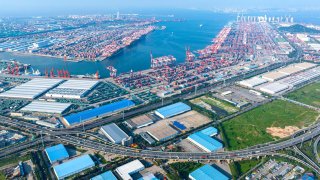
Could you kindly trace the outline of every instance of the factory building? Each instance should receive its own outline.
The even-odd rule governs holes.
[[[260,78],[256,77],[255,77],[245,80],[239,82],[240,85],[248,88],[253,88],[257,86],[268,82],[267,80]]]
[[[288,74],[280,73],[282,72],[272,71],[274,72],[270,72],[262,75],[262,78],[271,82],[274,82],[284,78],[288,76]]]
[[[132,137],[128,136],[125,132],[114,123],[101,127],[101,132],[112,142],[116,144],[121,144],[127,146],[131,144],[132,144]]]
[[[142,115],[131,119],[124,122],[128,127],[132,129],[136,129],[144,127],[149,125],[153,123],[153,118],[148,115]]]
[[[189,174],[189,178],[192,180],[229,180],[230,178],[212,166],[208,164],[205,165],[197,169]]]
[[[120,177],[124,180],[132,180],[132,179],[131,175],[140,171],[144,170],[145,168],[145,166],[138,160],[134,160],[115,169],[115,170]]]
[[[63,160],[69,158],[69,155],[66,149],[63,144],[59,144],[51,147],[46,148],[45,151],[48,158],[51,164],[55,163],[55,162]]]
[[[158,141],[165,141],[174,137],[179,134],[179,132],[173,128],[168,125],[164,123],[158,123],[160,124],[156,124],[150,127],[147,132],[151,137]]]
[[[120,101],[109,104],[92,109],[87,110],[77,113],[66,116],[62,118],[62,121],[68,126],[74,125],[79,123],[91,120],[108,115],[112,114],[112,113],[120,111],[131,107],[135,105],[132,101],[128,100],[123,100],[121,101]]]
[[[117,179],[113,173],[111,172],[113,171],[108,171],[106,172],[105,172],[90,179],[91,180],[117,180]]]
[[[284,91],[288,89],[289,87],[289,86],[285,84],[281,84],[276,82],[275,83],[271,83],[261,87],[260,88],[261,91],[266,93],[271,94],[273,95]]]
[[[83,97],[99,83],[98,81],[86,80],[68,80],[52,90],[47,93],[46,94],[47,97],[54,98],[59,98],[76,99],[80,99]]]
[[[218,134],[218,130],[216,128],[212,127],[209,127],[205,129],[200,131],[202,133],[206,135],[211,137],[217,135]]]
[[[63,163],[59,165],[54,166],[53,169],[56,176],[58,180],[63,179],[64,179],[70,176],[78,173],[87,169],[91,168],[95,166],[95,164],[89,155],[84,155],[82,156],[81,156]]]
[[[15,87],[7,91],[0,94],[0,97],[13,98],[32,99],[34,99],[40,96],[49,90],[57,85],[62,82],[62,80],[56,79],[49,79],[35,78],[25,83]]]
[[[218,150],[222,148],[223,147],[222,143],[211,137],[212,136],[217,134],[217,130],[216,129],[212,127],[213,128],[208,128],[204,130],[200,131],[190,135],[187,139],[192,143],[203,150],[207,152],[213,152]]]
[[[171,117],[191,110],[191,107],[181,102],[180,102],[167,106],[157,109],[155,112],[156,115],[162,118],[162,119]]]
[[[20,111],[35,112],[47,113],[58,114],[62,114],[72,105],[69,103],[62,103],[54,102],[38,101],[34,101],[29,104],[21,109],[20,110]]]

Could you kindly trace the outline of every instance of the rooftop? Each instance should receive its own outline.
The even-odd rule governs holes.
[[[69,155],[66,149],[63,144],[59,144],[51,147],[46,148],[45,151],[47,155],[50,162],[51,163],[53,163],[57,161],[62,160],[69,158]]]
[[[7,91],[0,94],[0,97],[19,98],[32,99],[38,98],[37,97],[39,96],[55,86],[62,82],[64,80],[56,79],[49,79],[35,78],[25,83],[15,87]]]
[[[143,170],[145,167],[139,160],[135,160],[133,161],[132,161],[117,168],[116,167],[116,171],[121,177],[122,178],[127,180],[128,179],[132,179],[130,175],[135,172]]]
[[[208,164],[205,165],[190,173],[189,176],[192,180],[228,180],[229,178],[225,175],[215,168]]]
[[[218,131],[216,128],[212,127],[209,127],[201,131],[200,132],[206,135],[211,136],[215,135],[219,132]]]
[[[181,102],[180,102],[167,106],[163,107],[156,110],[156,114],[163,118],[166,118],[174,116],[190,110],[191,110],[191,107]]]
[[[211,152],[215,151],[223,147],[222,143],[220,143],[220,142],[201,132],[197,132],[187,137],[190,139],[191,139],[200,145],[204,147]]]
[[[117,180],[117,179],[112,172],[113,171],[108,171],[104,173],[103,173],[92,178],[90,179],[93,180]]]
[[[108,137],[112,139],[115,143],[120,142],[124,139],[130,137],[127,134],[114,123],[111,124],[107,125],[101,127],[101,129],[104,133],[108,135]]]
[[[281,84],[276,82],[277,83],[271,83],[261,87],[260,88],[261,91],[271,94],[275,94],[285,90],[289,88],[289,86],[285,84]]]
[[[277,80],[285,77],[289,75],[280,72],[274,71],[272,72],[270,72],[262,75],[262,79],[263,78],[269,81],[275,81]]]
[[[158,123],[153,125],[148,128],[147,132],[154,138],[159,141],[163,141],[162,140],[175,135],[179,132],[168,125],[164,123]]]
[[[143,115],[136,117],[126,121],[126,123],[130,125],[133,129],[134,128],[145,125],[146,124],[152,123],[153,121],[153,120],[150,116],[146,115]]]
[[[59,165],[54,166],[53,168],[56,175],[58,179],[63,179],[67,177],[80,172],[84,170],[92,167],[96,165],[95,164],[89,155],[85,154],[87,155],[84,155],[68,161]]]
[[[252,88],[253,87],[260,85],[269,81],[266,80],[261,78],[255,77],[245,80],[239,82],[240,84],[241,85]]]
[[[69,103],[62,103],[54,102],[38,101],[34,101],[29,104],[21,109],[20,111],[30,111],[35,112],[52,113],[61,114],[72,105]]]
[[[128,100],[124,100],[120,101],[109,104],[92,109],[87,110],[77,113],[69,115],[64,117],[65,120],[68,125],[72,125],[85,121],[93,119],[100,116],[104,116],[111,113],[130,107],[135,105],[132,101]]]

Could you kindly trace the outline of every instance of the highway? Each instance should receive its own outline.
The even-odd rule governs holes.
[[[320,136],[318,136],[314,143],[314,147],[313,151],[316,157],[317,162],[320,163],[320,158],[318,152],[318,145],[320,140]]]

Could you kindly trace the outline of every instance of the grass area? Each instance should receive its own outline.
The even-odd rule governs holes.
[[[0,173],[0,180],[6,180],[6,176],[1,172]]]
[[[288,94],[287,97],[287,98],[304,103],[310,105],[317,107],[320,107],[320,82],[317,82],[304,87]]]
[[[262,160],[256,159],[253,159],[249,160],[245,160],[237,162],[230,163],[230,167],[232,174],[233,178],[235,179],[247,172],[253,168],[261,162],[262,162]]]
[[[176,173],[174,174],[169,174],[169,178],[173,180],[177,179],[188,179],[189,173],[190,173],[195,170],[201,167],[204,164],[193,162],[179,162],[175,163],[170,164],[170,167],[176,171]]]
[[[272,136],[266,131],[266,128],[271,127],[276,127],[283,128],[286,126],[295,126],[299,128],[308,126],[314,122],[316,118],[319,114],[315,111],[286,101],[276,100],[272,102],[256,108],[250,111],[240,115],[226,122],[222,123],[221,127],[226,147],[230,150],[240,149],[263,143],[264,143],[279,139]]]
[[[192,103],[200,103],[201,101],[209,105],[214,106],[215,106],[222,109],[226,111],[230,114],[234,113],[240,110],[236,107],[226,102],[219,100],[215,98],[206,96],[203,96],[193,100]]]
[[[32,158],[30,156],[28,153],[28,155],[20,156],[17,157],[17,156],[6,158],[1,160],[0,163],[0,167],[5,166],[11,164],[17,164],[21,161],[26,161]]]

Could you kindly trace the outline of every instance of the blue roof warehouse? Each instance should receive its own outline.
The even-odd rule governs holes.
[[[189,174],[189,178],[192,180],[228,180],[229,178],[221,172],[219,171],[215,168],[208,164],[207,164],[203,166],[194,171]]]
[[[59,165],[57,165],[53,167],[55,175],[56,175],[57,179],[65,179],[65,178],[78,173],[82,171],[92,167],[96,165],[95,164],[89,155],[84,155],[68,161]]]
[[[223,147],[222,143],[211,137],[212,135],[216,135],[217,134],[217,130],[215,128],[211,127],[208,128],[190,135],[187,139],[198,147],[207,152],[212,152],[222,148]]]
[[[69,155],[66,149],[63,144],[59,144],[51,147],[46,148],[45,151],[51,164],[56,162],[62,160],[69,158]]]
[[[74,125],[79,123],[91,120],[97,118],[102,117],[121,110],[131,107],[135,105],[135,103],[129,100],[123,100],[121,101],[120,101],[109,104],[96,108],[87,110],[77,113],[66,116],[61,119],[65,122],[65,124],[68,126]]]
[[[191,107],[181,102],[180,102],[167,106],[157,109],[155,112],[156,115],[162,118],[162,119],[171,117],[191,110]]]
[[[90,179],[93,180],[117,180],[117,179],[113,173],[111,172],[113,171],[109,171],[105,172]]]

